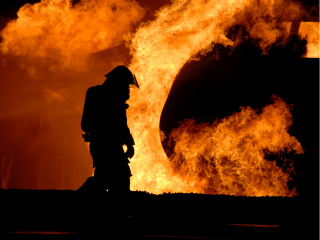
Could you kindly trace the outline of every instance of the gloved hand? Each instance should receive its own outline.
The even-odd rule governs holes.
[[[133,145],[129,145],[128,147],[127,145],[127,150],[125,154],[127,158],[132,158],[134,155],[134,149]]]

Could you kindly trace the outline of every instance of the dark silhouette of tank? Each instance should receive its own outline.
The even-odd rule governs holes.
[[[294,168],[296,173],[288,183],[289,188],[295,187],[300,196],[318,195],[318,181],[312,180],[312,176],[320,176],[316,169],[310,166],[314,163],[305,159],[318,159],[319,154],[318,150],[319,108],[319,58],[302,58],[306,51],[306,40],[297,37],[290,40],[285,46],[275,45],[271,47],[267,56],[262,54],[261,49],[250,39],[244,40],[235,50],[218,44],[205,56],[200,56],[198,61],[189,62],[184,65],[176,77],[162,111],[160,122],[160,128],[165,135],[162,145],[168,157],[172,157],[174,145],[168,141],[172,129],[177,128],[183,119],[195,119],[196,123],[205,122],[210,123],[224,118],[240,111],[240,106],[248,106],[259,111],[264,106],[272,103],[271,96],[274,94],[283,99],[288,104],[293,104],[291,111],[293,118],[293,124],[289,130],[291,135],[296,137],[306,152],[302,155],[294,156]],[[215,194],[212,188],[208,188],[206,193]],[[269,161],[276,161],[276,157],[270,157]],[[199,177],[207,177],[205,174],[199,173]],[[219,53],[219,60],[215,57]]]
[[[134,154],[134,141],[127,124],[126,110],[129,106],[126,102],[130,97],[130,87],[135,86],[139,88],[138,84],[134,76],[129,69],[124,66],[118,66],[104,76],[108,77],[103,84],[91,87],[87,91],[82,118],[81,127],[84,132],[83,137],[86,142],[90,142],[90,152],[93,159],[93,168],[95,168],[94,177],[90,177],[77,191],[107,191],[121,193],[126,193],[130,191],[130,178],[132,175],[130,170],[128,158],[132,158]],[[125,153],[123,147],[126,144],[127,150]]]

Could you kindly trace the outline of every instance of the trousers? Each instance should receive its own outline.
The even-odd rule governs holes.
[[[99,141],[94,141],[90,143],[90,152],[93,159],[93,167],[95,167],[94,177],[96,181],[101,189],[111,191],[109,192],[125,193],[130,191],[130,181],[131,173],[130,168],[128,164],[128,160],[125,155],[123,148],[121,144],[114,144],[109,142]]]

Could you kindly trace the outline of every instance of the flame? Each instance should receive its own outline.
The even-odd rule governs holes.
[[[17,14],[19,19],[10,21],[1,33],[3,40],[0,46],[0,51],[7,54],[9,53],[19,56],[28,57],[28,61],[34,63],[41,64],[44,59],[48,59],[53,70],[64,68],[73,69],[80,71],[86,70],[86,57],[93,52],[103,50],[117,45],[123,41],[123,34],[131,30],[134,25],[141,19],[145,12],[136,1],[116,0],[82,0],[73,7],[70,0],[41,0],[41,2],[32,5],[26,4],[20,8]],[[40,62],[36,62],[37,58],[42,58]]]
[[[295,151],[298,155],[304,152],[302,147],[295,137],[289,135],[288,130],[292,123],[292,117],[290,113],[290,106],[278,97],[272,96],[274,103],[263,107],[261,115],[249,107],[241,107],[241,111],[212,124],[207,123],[195,124],[195,120],[186,120],[170,133],[169,143],[174,146],[174,151],[170,159],[174,167],[182,176],[191,175],[197,177],[201,176],[211,180],[211,184],[206,186],[212,193],[219,194],[249,196],[292,196],[298,194],[293,190],[288,190],[287,182],[290,180],[289,172],[293,171],[292,161],[280,156],[285,153]],[[286,172],[283,168],[277,166],[276,161],[267,160],[267,154],[273,153],[280,158],[283,164],[288,163],[288,168]]]
[[[301,11],[298,5],[287,1],[260,1],[260,8],[255,0],[210,0],[206,1],[194,0],[176,0],[170,5],[163,6],[156,14],[157,17],[155,21],[142,24],[135,34],[127,37],[129,42],[132,56],[132,61],[129,67],[136,75],[142,89],[136,94],[131,94],[130,105],[128,112],[128,123],[136,142],[136,154],[132,160],[131,167],[133,175],[131,183],[131,190],[143,190],[155,193],[161,193],[165,191],[174,192],[204,192],[203,187],[207,185],[206,179],[201,181],[193,175],[186,175],[182,177],[174,173],[170,162],[162,148],[159,130],[159,123],[161,112],[175,77],[186,62],[195,58],[197,54],[205,54],[215,44],[219,43],[225,46],[237,46],[235,42],[226,37],[227,29],[237,24],[245,25],[253,38],[262,38],[260,46],[267,52],[268,48],[272,42],[277,40],[278,36],[288,36],[286,25],[280,23],[280,18],[289,14],[292,19],[301,15]],[[258,33],[258,28],[254,27],[259,23],[260,30],[263,34]],[[286,9],[293,11],[292,17]],[[254,194],[254,190],[248,191],[250,194]],[[258,21],[266,21],[261,25]],[[263,194],[257,190],[256,194]]]
[[[213,177],[201,178],[191,170],[198,167],[196,159],[197,152],[185,153],[181,144],[188,139],[191,129],[197,128],[203,135],[194,143],[203,141],[208,136],[204,129],[211,129],[212,135],[223,139],[226,146],[212,149],[205,154],[215,154],[216,167],[220,167],[221,174],[216,176],[215,184],[219,185],[221,189],[215,188],[216,193],[247,195],[294,195],[295,191],[289,191],[285,186],[285,182],[289,180],[288,174],[282,171],[274,163],[264,160],[261,149],[267,149],[272,152],[289,146],[298,153],[302,152],[301,146],[285,132],[290,124],[290,117],[287,109],[281,100],[276,100],[274,104],[265,108],[266,113],[259,115],[249,108],[243,108],[241,112],[234,115],[213,126],[201,125],[190,125],[190,121],[184,122],[186,140],[176,139],[175,157],[179,152],[185,155],[188,164],[182,166],[175,164],[176,158],[169,160],[162,148],[159,127],[160,115],[175,77],[186,62],[197,59],[197,55],[209,52],[215,44],[236,47],[242,40],[240,35],[235,39],[228,38],[228,30],[237,25],[244,26],[250,38],[255,39],[265,55],[274,42],[286,43],[288,34],[288,22],[301,18],[303,11],[298,2],[283,0],[173,0],[171,5],[163,6],[156,14],[156,19],[151,22],[142,23],[135,33],[129,33],[142,18],[144,11],[137,2],[129,0],[82,0],[73,7],[70,0],[43,0],[39,3],[25,5],[18,11],[18,19],[11,21],[1,33],[3,40],[0,45],[0,51],[4,54],[10,54],[27,59],[29,70],[45,64],[50,66],[49,70],[72,69],[79,71],[86,70],[86,57],[91,53],[118,45],[125,38],[127,45],[130,49],[132,57],[129,67],[138,79],[141,89],[131,94],[128,112],[128,123],[136,143],[136,154],[132,160],[131,167],[133,175],[131,182],[131,190],[143,190],[154,193],[171,192],[194,192],[205,193]],[[247,131],[236,125],[232,127],[228,122],[232,119],[243,119],[249,121],[248,115],[256,125],[245,125],[256,133],[255,138],[261,141],[259,148],[252,146],[252,140],[245,138]],[[291,140],[277,148],[274,142],[276,137],[271,134],[269,142],[262,138],[262,134],[267,134],[271,127],[278,131],[282,138]],[[250,168],[246,174],[242,169],[238,159],[241,154],[251,157],[242,161],[249,166],[260,166],[261,175],[257,174],[250,178]],[[235,153],[228,153],[231,146],[231,136],[238,136],[248,142],[240,145],[248,149],[241,151],[240,147]],[[66,92],[53,92],[49,90],[46,94],[47,102],[64,102]],[[238,165],[229,167],[230,173],[222,172],[223,160],[232,163],[237,160]],[[270,126],[268,118],[279,118],[279,124],[285,124],[281,126]],[[216,130],[224,126],[229,135],[214,135]],[[253,179],[262,183],[258,188],[256,183],[244,185],[244,180],[249,182]],[[269,178],[264,178],[266,172],[264,168],[274,171]],[[281,120],[281,112],[286,116],[286,121]],[[255,148],[255,152],[249,153],[250,148]],[[266,110],[275,108],[275,113]],[[235,169],[240,172],[234,176]],[[180,127],[171,136],[178,132]]]
[[[319,41],[319,22],[302,22],[300,26],[299,33],[299,35],[303,38],[307,39],[307,52],[306,57],[309,58],[319,58],[320,54]]]

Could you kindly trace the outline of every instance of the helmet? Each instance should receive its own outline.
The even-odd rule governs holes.
[[[104,82],[108,84],[108,82],[111,83],[107,80],[109,79],[110,80],[114,79],[119,78],[125,81],[125,83],[129,84],[130,87],[137,87],[139,90],[139,86],[134,74],[126,67],[122,65],[120,65],[116,67],[107,74],[106,73],[105,77],[109,78]]]

